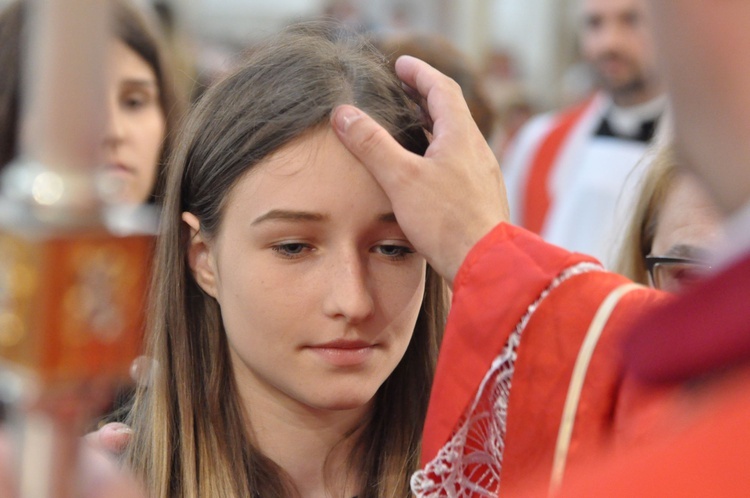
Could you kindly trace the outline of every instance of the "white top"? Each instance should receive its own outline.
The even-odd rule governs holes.
[[[571,131],[559,151],[547,181],[552,200],[541,235],[547,241],[570,250],[592,255],[599,259],[606,267],[611,268],[616,258],[616,245],[628,219],[627,215],[646,167],[637,167],[648,146],[638,141],[595,135],[604,115],[608,114],[611,127],[619,129],[633,127],[645,119],[656,117],[665,108],[666,100],[663,96],[645,104],[631,108],[616,108],[606,95],[598,94]],[[534,158],[541,144],[556,121],[556,114],[545,114],[531,120],[521,131],[517,139],[510,147],[501,164],[507,187],[512,221],[518,225],[523,218],[523,207],[527,178]]]

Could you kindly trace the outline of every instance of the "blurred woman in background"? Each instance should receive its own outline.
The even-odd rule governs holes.
[[[107,111],[107,126],[102,145],[102,156],[105,178],[112,187],[106,200],[131,204],[153,202],[160,196],[160,171],[171,148],[172,133],[184,110],[184,97],[174,83],[169,56],[163,48],[160,36],[152,26],[146,15],[127,0],[112,0],[113,35],[109,48],[111,60],[106,82]],[[4,68],[0,81],[0,170],[18,155],[19,121],[21,115],[24,36],[26,9],[25,2],[17,1],[6,8],[0,16],[0,67]]]
[[[678,292],[698,278],[710,268],[710,254],[722,238],[722,220],[718,209],[697,180],[677,166],[672,146],[666,142],[658,146],[641,186],[621,247],[616,270],[636,282],[670,292]]]

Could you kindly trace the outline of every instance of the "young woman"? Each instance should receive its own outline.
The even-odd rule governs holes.
[[[408,497],[410,476],[418,464],[420,440],[440,332],[445,319],[445,287],[401,232],[388,199],[372,177],[340,143],[329,126],[331,111],[341,103],[355,104],[372,115],[406,148],[421,155],[428,145],[418,109],[408,98],[382,56],[361,38],[334,25],[317,23],[294,26],[254,51],[247,63],[206,92],[187,122],[170,163],[157,252],[147,352],[157,362],[148,383],[139,388],[129,422],[135,432],[125,458],[153,496],[269,496]]]
[[[173,82],[171,68],[158,36],[142,13],[127,0],[112,0],[113,29],[114,35],[110,44],[111,63],[107,83],[107,128],[103,137],[102,154],[107,176],[113,180],[112,199],[133,204],[154,201],[159,189],[158,185],[159,171],[170,150],[171,134],[183,111],[184,99]],[[6,8],[0,16],[0,65],[4,68],[0,83],[0,170],[16,157],[19,118],[22,41],[26,15],[24,1],[17,1]]]

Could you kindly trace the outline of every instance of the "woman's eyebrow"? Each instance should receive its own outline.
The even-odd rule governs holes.
[[[397,223],[396,215],[392,212],[388,212],[390,213],[385,213],[378,216],[377,220],[381,222],[392,223]]]
[[[710,251],[702,247],[684,243],[682,244],[678,244],[671,246],[663,256],[689,258],[687,259],[705,260],[710,257]]]
[[[121,85],[125,86],[134,87],[150,87],[157,88],[157,84],[155,80],[150,78],[128,78],[121,80]]]
[[[319,222],[328,220],[329,216],[324,214],[304,211],[274,209],[260,216],[253,220],[252,225],[257,225],[265,221],[273,220],[294,221],[314,221]]]
[[[297,221],[310,221],[319,222],[326,221],[330,219],[329,215],[314,212],[291,210],[274,209],[256,218],[250,225],[256,225],[268,220]],[[392,212],[379,214],[376,218],[378,222],[389,223],[397,223],[396,215]]]

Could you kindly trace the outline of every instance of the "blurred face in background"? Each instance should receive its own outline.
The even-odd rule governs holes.
[[[709,254],[723,238],[722,219],[718,208],[696,178],[692,174],[684,173],[678,175],[666,196],[658,217],[652,246],[651,255],[682,260],[658,265],[653,274],[655,286],[669,292],[679,292],[703,276],[708,268]]]
[[[602,88],[613,96],[615,103],[622,105],[634,105],[651,99],[659,93],[654,46],[650,29],[650,21],[644,0],[581,0],[581,10],[580,44],[583,55],[591,65]]]
[[[159,85],[153,68],[136,52],[117,39],[110,46],[111,61],[110,72],[107,82],[107,124],[104,146],[105,173],[113,198],[108,200],[130,204],[140,204],[148,200],[154,187],[165,134],[166,120],[160,102]]]

